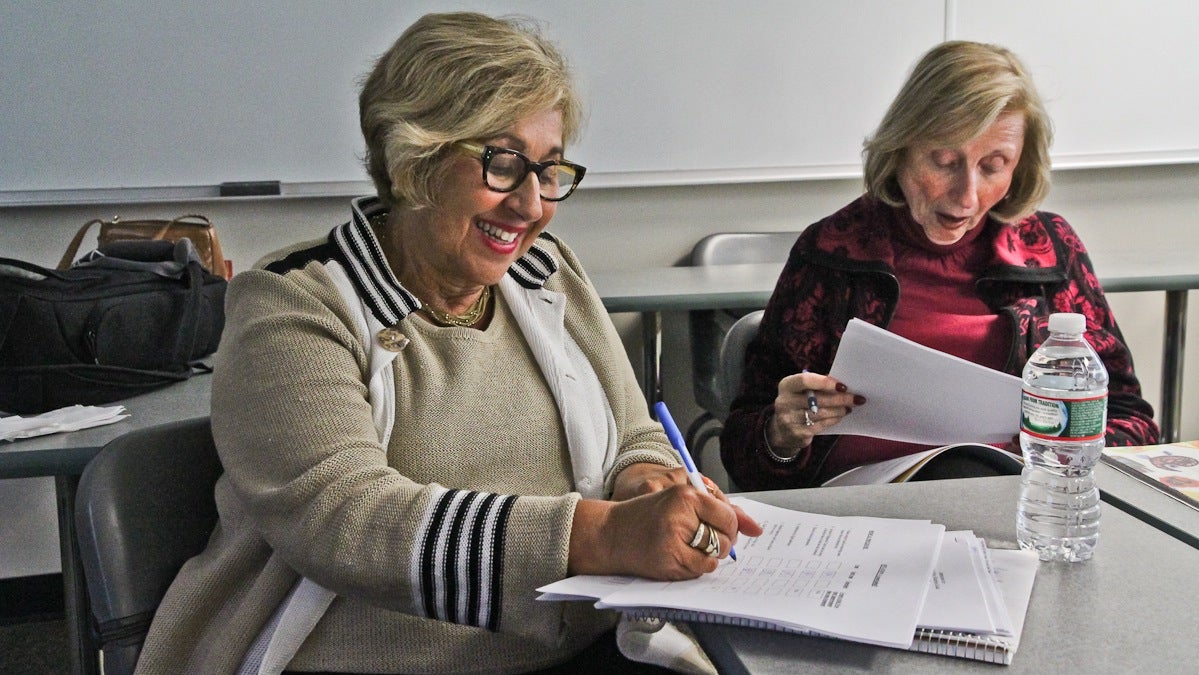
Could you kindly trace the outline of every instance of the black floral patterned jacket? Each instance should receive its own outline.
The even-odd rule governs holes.
[[[730,476],[741,489],[773,489],[815,485],[825,458],[835,450],[837,435],[821,436],[794,462],[784,464],[772,460],[765,451],[764,425],[772,413],[779,380],[802,369],[827,374],[848,321],[855,317],[885,328],[890,322],[900,293],[892,265],[893,255],[890,232],[906,212],[865,196],[804,230],[799,236],[767,306],[758,335],[749,347],[740,390],[721,433],[721,457]],[[1004,371],[1019,376],[1027,359],[1048,336],[1048,315],[1057,312],[1076,312],[1087,317],[1087,338],[1103,360],[1110,377],[1106,443],[1113,446],[1155,444],[1159,434],[1150,405],[1142,398],[1131,355],[1109,307],[1084,245],[1070,225],[1059,215],[1040,211],[1013,225],[990,220],[983,235],[994,240],[994,261],[975,283],[980,297],[997,313],[1011,318],[1012,340]]]

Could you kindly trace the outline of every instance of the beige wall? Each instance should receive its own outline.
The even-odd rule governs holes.
[[[856,179],[689,187],[582,189],[561,207],[553,228],[575,249],[589,270],[616,270],[679,264],[702,235],[722,231],[799,230],[854,198],[860,189]],[[271,249],[299,239],[320,236],[348,215],[345,198],[315,199],[233,200],[154,204],[0,208],[0,255],[16,257],[53,266],[76,228],[93,217],[168,217],[191,212],[205,213],[217,224],[226,254],[240,270]],[[1055,188],[1044,208],[1063,214],[1077,229],[1098,260],[1117,259],[1121,251],[1199,250],[1199,164],[1136,168],[1064,171],[1055,173]],[[57,571],[52,482],[48,478],[0,481],[0,574],[0,578]],[[1113,294],[1111,302],[1136,359],[1147,399],[1157,407],[1159,400],[1164,299],[1160,293]],[[697,414],[691,396],[684,316],[675,314],[666,316],[663,368],[665,397],[681,425]],[[1183,439],[1199,439],[1199,355],[1192,354],[1186,371],[1181,432]],[[614,316],[635,364],[641,363],[635,315]],[[1188,329],[1192,346],[1199,331],[1199,308],[1192,304]]]

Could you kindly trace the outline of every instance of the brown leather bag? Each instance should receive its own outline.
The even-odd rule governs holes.
[[[190,214],[170,220],[149,220],[121,221],[118,216],[109,221],[95,219],[84,224],[74,236],[58,266],[59,271],[69,269],[75,259],[84,238],[93,225],[100,224],[97,248],[117,240],[132,239],[158,239],[175,242],[183,238],[189,238],[200,257],[202,263],[210,273],[229,279],[233,272],[223,256],[215,228],[208,218],[202,215]]]

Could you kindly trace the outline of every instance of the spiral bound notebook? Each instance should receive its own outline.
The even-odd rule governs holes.
[[[905,648],[910,651],[975,660],[995,664],[1010,665],[1016,651],[1038,563],[1035,556],[1022,551],[993,550],[1006,608],[1011,617],[1014,628],[1009,635],[920,627],[916,629],[911,644]],[[631,618],[652,618],[693,623],[710,623],[779,631],[800,635],[836,639],[847,639],[817,631],[743,617],[692,611],[651,607],[622,609],[623,614]]]
[[[662,582],[626,577],[572,577],[541,587],[542,601],[591,600],[599,608],[615,609],[630,617],[734,625],[839,639],[1009,665],[1017,646],[1039,561],[1030,552],[986,549],[984,542],[968,532],[949,532],[929,522],[865,517],[835,517],[780,509],[745,499],[733,499],[765,527],[763,536],[738,540],[739,562],[723,561],[716,572],[688,581]]]

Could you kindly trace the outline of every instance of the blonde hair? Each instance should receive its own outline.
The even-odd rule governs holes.
[[[1034,212],[1049,192],[1052,126],[1032,80],[1019,59],[1007,49],[994,45],[963,41],[949,41],[936,46],[921,58],[889,108],[874,135],[866,139],[863,150],[865,187],[869,194],[892,206],[904,206],[905,199],[898,182],[898,172],[908,149],[921,144],[959,145],[980,136],[1004,113],[1022,113],[1024,120],[1024,143],[1008,194],[991,211],[992,215],[1004,222],[1016,221]]]
[[[531,20],[514,17],[495,18],[476,13],[426,14],[407,29],[379,59],[364,80],[359,98],[360,123],[366,144],[365,165],[381,200],[389,206],[427,207],[435,204],[435,187],[452,143],[495,136],[530,114],[555,109],[562,112],[564,144],[575,140],[582,122],[582,107],[564,57],[539,31]]]

